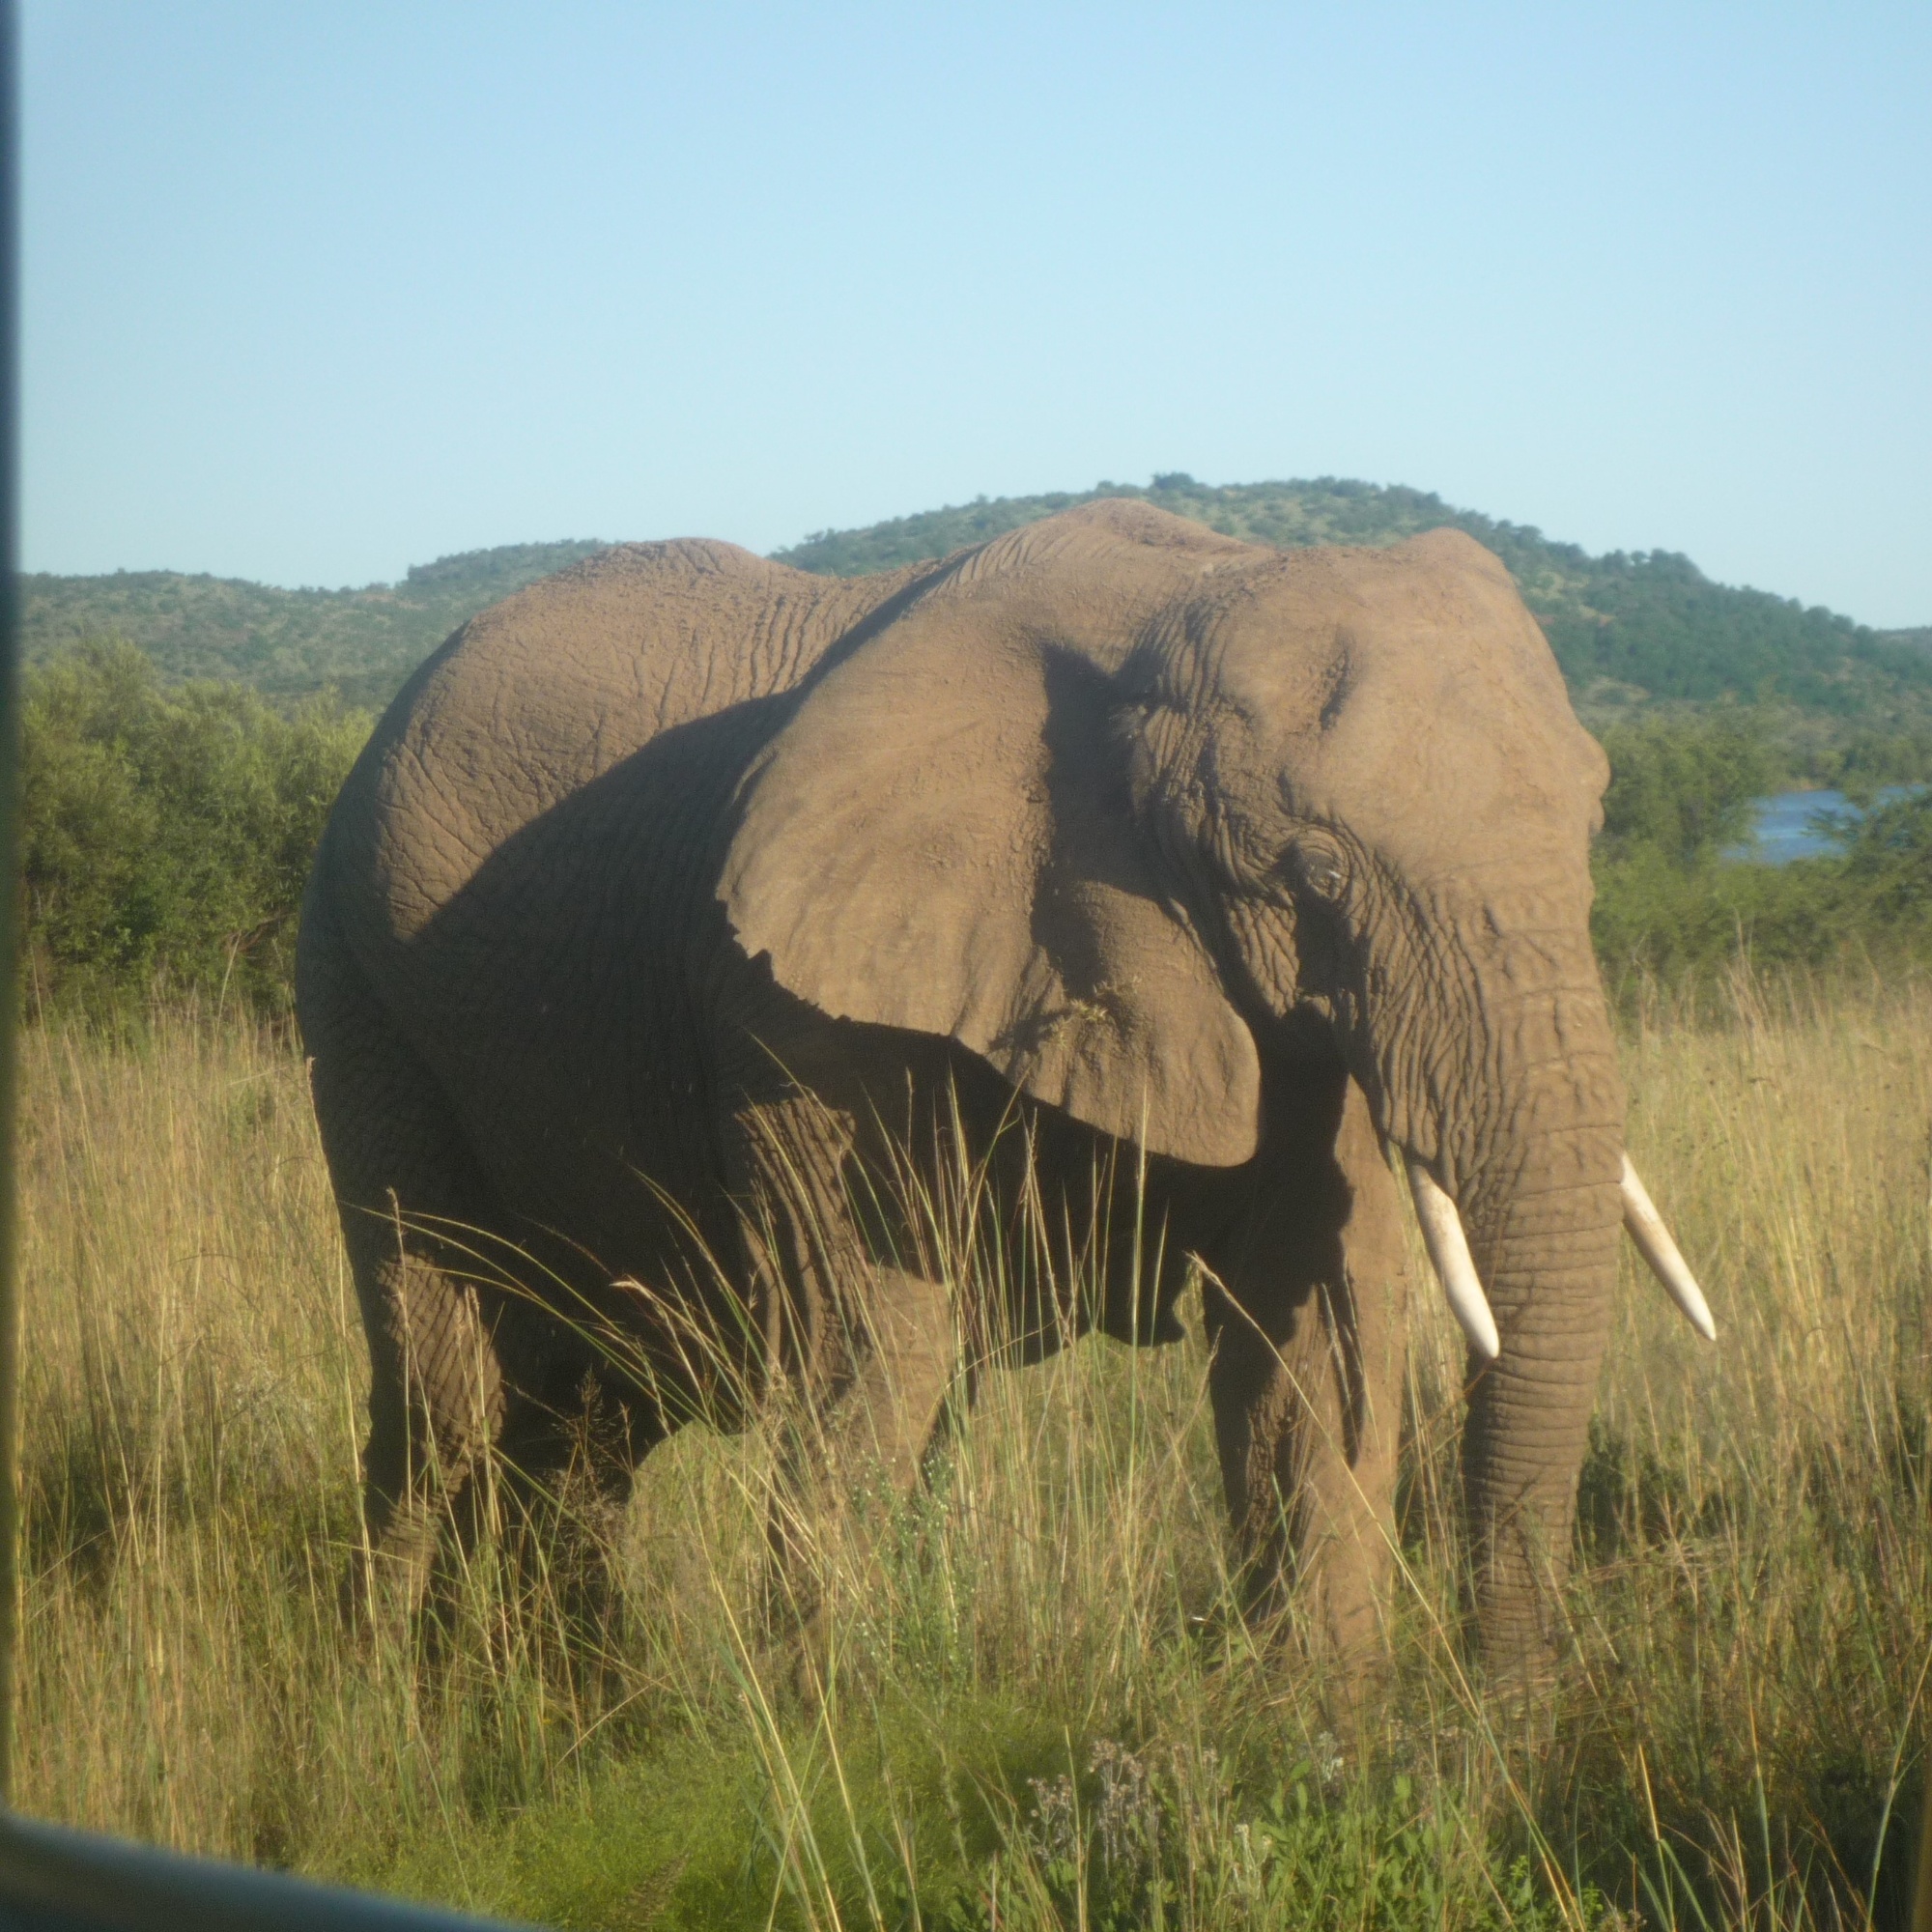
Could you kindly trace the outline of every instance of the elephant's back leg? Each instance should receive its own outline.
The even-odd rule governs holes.
[[[327,950],[305,929],[299,1010],[316,1109],[371,1359],[369,1432],[363,1459],[367,1549],[373,1581],[413,1605],[427,1585],[448,1510],[466,1505],[483,1456],[504,1420],[505,1391],[494,1311],[461,1268],[457,1246],[486,1225],[489,1193],[435,1078],[345,955]]]

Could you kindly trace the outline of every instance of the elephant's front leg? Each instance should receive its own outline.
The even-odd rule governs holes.
[[[883,1584],[882,1539],[891,1533],[893,1516],[923,1480],[929,1454],[940,1435],[959,1358],[952,1309],[944,1287],[893,1266],[881,1267],[838,1370],[817,1400],[794,1403],[783,1420],[771,1519],[775,1589],[791,1616],[810,1628],[821,1625],[838,1598],[850,1592],[866,1615]]]
[[[734,1121],[734,1179],[742,1208],[753,1310],[770,1361],[779,1443],[769,1516],[768,1605],[775,1626],[806,1633],[808,1671],[820,1666],[839,1601],[875,1602],[883,1574],[880,1544],[895,1511],[922,1481],[928,1455],[942,1430],[961,1353],[945,1287],[878,1256],[879,1242],[864,1233],[855,1202],[849,1118],[812,1095],[796,1094],[748,1108]],[[886,1212],[872,1188],[862,1189],[871,1222]]]
[[[1212,1353],[1209,1381],[1224,1483],[1250,1607],[1264,1614],[1281,1606],[1285,1585],[1294,1579],[1318,1641],[1344,1667],[1358,1667],[1379,1657],[1394,1546],[1393,1502],[1403,1362],[1399,1322],[1405,1258],[1397,1192],[1360,1089],[1338,1075],[1273,1115],[1267,1191],[1249,1217],[1210,1254],[1206,1314]]]

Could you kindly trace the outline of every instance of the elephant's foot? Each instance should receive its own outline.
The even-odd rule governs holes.
[[[1315,1680],[1320,1705],[1326,1727],[1351,1761],[1364,1754],[1377,1732],[1394,1686],[1393,1661],[1385,1644],[1374,1640],[1347,1650],[1328,1647],[1316,1665]]]
[[[1340,1623],[1331,1616],[1322,1616],[1315,1625],[1315,1680],[1329,1729],[1353,1753],[1372,1728],[1372,1719],[1384,1702],[1393,1681],[1393,1659],[1378,1605],[1370,1605],[1364,1614]]]
[[[1299,1523],[1277,1502],[1272,1528],[1244,1565],[1239,1585],[1243,1619],[1258,1647],[1291,1659],[1303,1680],[1321,1683],[1324,1701],[1338,1713],[1352,1712],[1375,1685],[1386,1679],[1392,1667],[1388,1624],[1393,1526],[1366,1511],[1327,1509],[1320,1484],[1306,1484]]]
[[[786,1683],[807,1718],[814,1719],[833,1705],[841,1680],[847,1680],[859,1662],[848,1647],[839,1645],[833,1618],[823,1603],[790,1637],[778,1663],[779,1681]]]
[[[774,1498],[771,1542],[763,1583],[761,1668],[771,1680],[790,1686],[809,1710],[822,1707],[838,1684],[863,1671],[887,1639],[895,1585],[891,1549],[903,1537],[906,1497],[880,1468],[861,1472],[853,1489],[835,1494],[823,1484],[803,1497],[794,1492]]]
[[[820,1410],[796,1396],[781,1422],[778,1463],[769,1504],[764,1626],[768,1638],[793,1655],[797,1681],[826,1686],[858,1656],[892,1602],[893,1578],[889,1551],[906,1533],[908,1504],[922,1491],[933,1444],[947,1434],[946,1409],[958,1357],[951,1308],[943,1288],[895,1269],[883,1269],[858,1359],[835,1399]]]
[[[1378,1604],[1360,1605],[1353,1616],[1337,1618],[1333,1603],[1325,1601],[1319,1579],[1304,1577],[1296,1586],[1271,1589],[1248,1607],[1243,1619],[1252,1642],[1288,1701],[1305,1710],[1311,1697],[1319,1709],[1321,1724],[1352,1758],[1367,1736],[1393,1682],[1393,1657]]]
[[[412,1669],[429,1670],[470,1651],[527,1658],[563,1674],[582,1696],[600,1695],[616,1664],[623,1600],[615,1561],[624,1507],[605,1488],[572,1483],[568,1469],[540,1486],[492,1454],[483,1458],[456,1494],[421,1497],[376,1512],[377,1527],[353,1551],[339,1589],[342,1623],[372,1657],[405,1658]]]
[[[742,1663],[769,1694],[793,1702],[810,1719],[831,1706],[839,1690],[866,1672],[873,1653],[867,1617],[855,1605],[849,1578],[810,1574],[810,1567],[795,1559],[787,1565],[772,1560],[763,1587],[760,1619]]]
[[[364,1531],[353,1547],[337,1590],[340,1622],[357,1642],[377,1650],[417,1645],[419,1628],[436,1595],[440,1550],[450,1530],[447,1506],[418,1494],[397,1501],[380,1496],[366,1505]]]

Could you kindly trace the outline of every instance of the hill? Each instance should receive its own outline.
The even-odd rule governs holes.
[[[594,541],[506,546],[449,556],[411,568],[400,582],[336,590],[277,588],[239,580],[160,571],[91,576],[24,575],[20,582],[22,648],[28,663],[44,658],[65,642],[87,637],[117,635],[137,644],[171,681],[212,678],[245,682],[269,696],[288,699],[333,685],[348,702],[381,708],[413,668],[469,616],[529,583],[605,547]]]
[[[1581,710],[1599,722],[1656,702],[1703,705],[1726,700],[1789,707],[1828,719],[1839,731],[1918,729],[1932,726],[1932,629],[1882,634],[1819,607],[1710,582],[1685,554],[1662,551],[1592,556],[1577,546],[1549,540],[1537,529],[1452,507],[1431,493],[1333,478],[1215,487],[1177,473],[1157,476],[1148,488],[1103,482],[1089,492],[978,500],[849,531],[822,531],[775,555],[798,567],[838,575],[860,574],[939,555],[1076,504],[1111,495],[1136,497],[1244,540],[1286,548],[1324,543],[1384,544],[1440,526],[1463,529],[1502,556],[1548,637]]]
[[[1433,493],[1332,478],[1210,487],[1178,472],[1137,486],[1103,482],[1091,491],[978,500],[843,531],[819,531],[775,556],[811,572],[850,576],[945,554],[1103,495],[1135,497],[1249,541],[1286,547],[1321,543],[1387,543],[1442,525],[1464,529],[1503,557],[1547,632],[1585,719],[1600,727],[1635,712],[1736,702],[1770,707],[1782,718],[1779,735],[1801,752],[1865,741],[1932,741],[1932,629],[1880,633],[1821,608],[1712,582],[1685,555],[1665,551],[1593,555],[1537,530],[1448,505]],[[400,582],[338,590],[285,590],[234,580],[162,572],[22,579],[23,643],[30,661],[77,637],[120,634],[143,647],[169,679],[238,678],[279,699],[333,685],[349,701],[379,707],[454,626],[499,598],[603,547],[590,541],[500,547],[413,567]]]

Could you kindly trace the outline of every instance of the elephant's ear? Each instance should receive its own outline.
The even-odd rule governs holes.
[[[1206,1164],[1237,1165],[1257,1147],[1261,1074],[1255,1046],[1186,911],[1164,895],[1129,806],[1122,751],[1111,731],[1110,680],[1086,660],[1014,625],[1001,629],[975,601],[918,609],[871,639],[811,688],[749,780],[719,892],[746,952],[768,952],[778,981],[834,1016],[952,1037],[1032,1095],[1150,1151]]]

